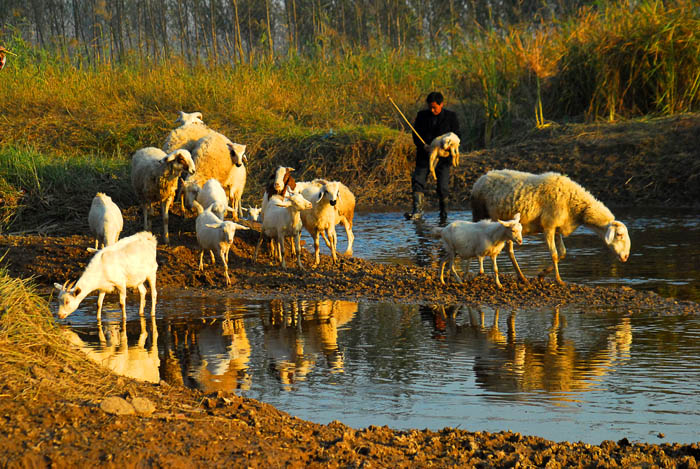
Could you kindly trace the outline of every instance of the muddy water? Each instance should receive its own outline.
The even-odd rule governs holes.
[[[441,428],[446,426],[489,431],[511,430],[552,439],[596,443],[623,438],[649,442],[698,442],[700,362],[700,316],[665,316],[661,310],[593,310],[582,304],[553,309],[499,310],[458,305],[448,308],[365,302],[240,299],[210,292],[162,291],[159,300],[156,319],[141,319],[130,301],[126,326],[121,325],[116,299],[108,297],[102,324],[95,324],[95,298],[90,298],[68,319],[67,333],[94,358],[123,374],[149,381],[163,380],[211,392],[225,390],[265,401],[302,418],[324,423],[337,419],[351,426],[386,425],[398,428]],[[633,255],[627,264],[616,263],[597,238],[584,231],[568,238],[569,258],[562,262],[562,277],[573,282],[619,283],[697,300],[699,219],[680,214],[661,218],[621,217],[632,231]],[[382,261],[432,264],[438,255],[434,240],[419,234],[432,224],[432,213],[423,227],[400,221],[400,214],[373,214],[357,216],[355,255]],[[531,238],[518,252],[526,273],[534,273],[547,258],[543,244]],[[508,259],[502,258],[501,271],[510,269]]]

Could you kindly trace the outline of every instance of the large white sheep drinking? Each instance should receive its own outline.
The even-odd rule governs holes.
[[[474,221],[489,218],[493,220],[500,219],[511,219],[518,211],[521,215],[520,223],[523,227],[523,234],[543,233],[554,264],[539,274],[544,275],[554,270],[557,282],[563,284],[559,273],[558,262],[565,257],[566,250],[562,239],[582,224],[596,233],[617,256],[621,262],[627,262],[631,244],[627,228],[622,222],[617,221],[609,209],[578,184],[567,177],[558,173],[550,172],[537,175],[513,170],[493,170],[480,177],[476,182],[472,190],[472,208]],[[527,282],[515,258],[512,242],[508,242],[508,251],[511,261],[521,280]]]
[[[84,272],[74,285],[53,284],[58,291],[58,318],[64,318],[75,311],[85,297],[95,290],[99,291],[97,317],[100,321],[103,301],[105,294],[116,288],[119,292],[119,299],[122,311],[122,318],[126,320],[126,294],[127,288],[138,288],[140,295],[139,315],[143,314],[145,304],[146,288],[143,283],[148,282],[151,292],[151,315],[154,316],[157,295],[156,288],[156,274],[158,266],[156,259],[157,240],[150,232],[141,232],[122,239],[117,242],[98,251],[89,262]]]

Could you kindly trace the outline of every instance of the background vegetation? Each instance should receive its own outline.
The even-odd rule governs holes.
[[[131,204],[127,178],[130,153],[148,144],[160,147],[179,110],[203,111],[205,123],[248,146],[252,195],[271,166],[281,163],[296,167],[301,178],[323,175],[343,179],[355,189],[362,187],[361,203],[384,202],[409,175],[413,150],[409,132],[387,99],[390,95],[411,119],[422,105],[426,93],[437,88],[447,96],[447,105],[458,112],[463,128],[463,151],[489,146],[550,123],[667,115],[698,111],[700,99],[700,7],[690,0],[658,1],[527,1],[499,3],[419,0],[385,0],[377,2],[338,0],[204,0],[193,2],[166,0],[131,1],[59,0],[25,2],[0,0],[0,43],[14,52],[0,76],[0,228],[22,220],[22,207],[38,205],[57,218],[72,216],[57,201],[69,199],[75,212],[82,214],[96,188],[116,193],[118,201]],[[76,170],[85,184],[75,184]]]

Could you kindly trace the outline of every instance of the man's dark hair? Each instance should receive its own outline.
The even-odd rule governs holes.
[[[439,92],[435,91],[429,93],[426,99],[427,104],[435,103],[439,105],[440,104],[442,104],[444,99],[443,95]]]

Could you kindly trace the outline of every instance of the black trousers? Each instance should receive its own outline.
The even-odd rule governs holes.
[[[451,158],[439,158],[435,171],[437,178],[436,192],[439,198],[449,198],[449,190],[450,170],[452,166]],[[417,192],[426,193],[427,179],[429,175],[428,161],[417,161],[417,163],[412,178],[412,192]]]

